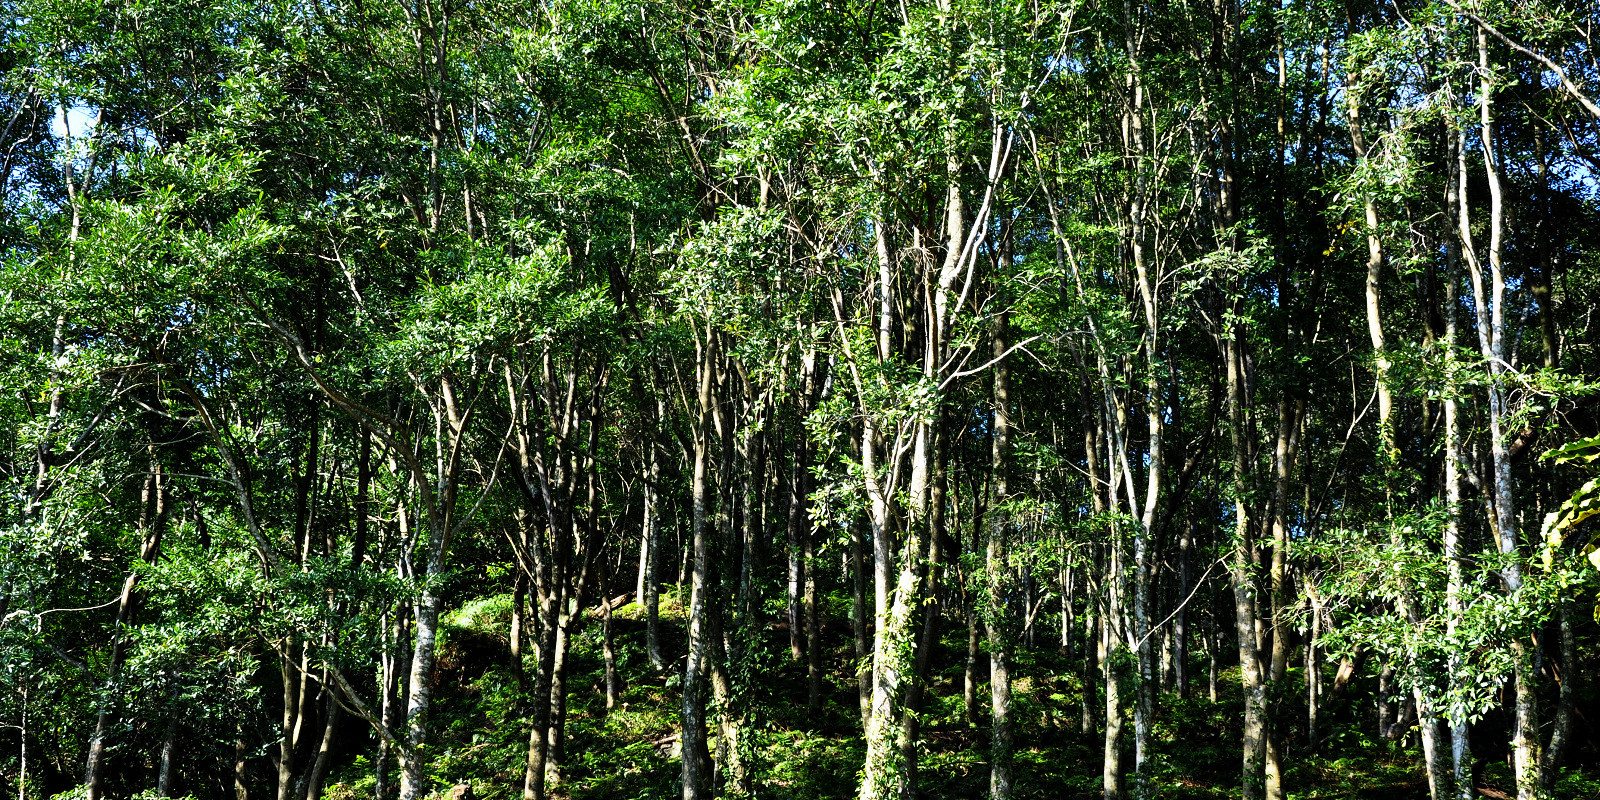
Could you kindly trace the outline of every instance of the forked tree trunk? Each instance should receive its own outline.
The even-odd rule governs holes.
[[[1489,48],[1486,33],[1477,31],[1479,140],[1490,197],[1488,265],[1489,271],[1487,288],[1482,263],[1473,247],[1465,193],[1458,185],[1459,229],[1472,283],[1480,352],[1489,369],[1487,416],[1492,479],[1487,488],[1492,504],[1491,527],[1499,554],[1508,560],[1500,575],[1506,592],[1515,594],[1523,585],[1521,558],[1518,547],[1519,529],[1511,471],[1511,456],[1506,444],[1507,394],[1501,384],[1507,374],[1505,341],[1504,202],[1494,135],[1494,78],[1489,65]],[[1536,800],[1541,796],[1536,695],[1531,658],[1525,641],[1515,640],[1510,644],[1515,688],[1511,742],[1518,800]]]

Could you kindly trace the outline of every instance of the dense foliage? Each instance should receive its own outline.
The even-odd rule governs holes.
[[[702,0],[0,0],[0,481],[0,782],[17,796],[253,798],[946,797],[1593,797],[1600,788],[1596,519],[1600,512],[1600,254],[1599,6],[1585,0],[1123,0]]]

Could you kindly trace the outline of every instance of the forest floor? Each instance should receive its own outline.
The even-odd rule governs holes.
[[[678,796],[677,723],[681,664],[659,673],[649,665],[644,622],[637,606],[628,605],[614,614],[614,646],[622,689],[619,707],[606,711],[600,620],[585,623],[570,656],[567,734],[560,783],[552,795],[573,800],[663,800]],[[848,615],[826,614],[823,625],[827,673],[821,708],[808,709],[805,664],[789,659],[788,631],[771,626],[749,669],[764,678],[753,681],[745,746],[758,797],[788,800],[854,798],[864,752],[854,675],[844,672],[853,658]],[[439,744],[431,766],[437,787],[470,784],[479,800],[520,799],[528,733],[507,643],[509,596],[471,602],[449,616],[436,674],[435,721]],[[1045,648],[1019,648],[1013,673],[1016,732],[1015,797],[1085,800],[1101,797],[1102,734],[1082,731],[1082,661]],[[1321,737],[1314,751],[1301,739],[1287,741],[1286,780],[1290,800],[1428,798],[1428,788],[1414,734],[1401,742],[1382,741],[1370,733],[1370,702],[1347,699],[1321,711]],[[1188,699],[1166,693],[1158,703],[1152,773],[1156,798],[1237,798],[1242,721],[1237,666],[1218,674],[1218,703],[1208,700],[1204,664],[1198,660]],[[962,691],[966,629],[944,629],[928,688],[921,727],[920,795],[931,799],[987,797],[987,686],[979,686],[980,709],[975,727],[964,722]],[[1592,767],[1567,769],[1552,795],[1557,800],[1600,800],[1600,775]],[[329,800],[358,800],[372,795],[371,767],[359,757],[326,793]],[[1501,760],[1479,761],[1478,794],[1492,800],[1514,796],[1509,770]],[[683,653],[682,608],[670,593],[663,597],[661,624],[663,653]],[[1592,754],[1574,753],[1570,763],[1593,763]],[[1293,670],[1290,683],[1304,684]]]

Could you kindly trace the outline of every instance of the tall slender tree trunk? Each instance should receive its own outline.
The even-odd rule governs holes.
[[[305,783],[304,800],[321,800],[326,779],[332,766],[337,729],[341,710],[331,691],[323,691],[323,718],[324,723],[315,758]]]
[[[1075,625],[1075,611],[1074,604],[1076,569],[1064,561],[1058,573],[1060,597],[1060,651],[1063,656],[1069,657],[1074,654],[1075,642],[1073,636]],[[1056,543],[1065,550],[1065,542],[1063,537]]]
[[[99,706],[86,760],[84,782],[87,800],[99,800],[102,789],[106,743],[115,711],[113,695],[120,682],[128,641],[128,631],[133,624],[140,598],[138,590],[139,573],[133,570],[125,579],[119,596],[105,681],[98,700]],[[167,481],[152,444],[149,449],[149,467],[141,494],[141,506],[138,518],[141,542],[139,559],[148,564],[158,560],[168,515]]]
[[[701,348],[698,381],[698,422],[695,433],[692,487],[693,509],[692,538],[693,562],[688,620],[688,653],[683,682],[681,705],[682,800],[708,800],[713,796],[710,757],[706,735],[706,701],[704,695],[710,648],[707,620],[712,566],[708,471],[712,431],[711,413],[713,364],[716,358],[714,336],[708,329],[705,345]]]
[[[804,588],[804,610],[805,614],[808,708],[814,712],[822,708],[823,679],[821,622],[818,598],[816,536],[809,529],[804,536],[804,559],[806,564]]]
[[[233,778],[234,794],[234,800],[248,800],[248,791],[245,780],[246,776],[247,761],[246,757],[247,751],[244,740],[242,726],[236,728],[234,743]],[[375,800],[382,800],[381,796]]]
[[[850,523],[850,570],[849,581],[851,593],[852,631],[857,680],[857,697],[864,732],[870,715],[872,685],[870,668],[867,620],[870,614],[866,597],[866,578],[868,563],[863,525],[859,519],[852,519]]]
[[[94,731],[91,735],[86,762],[84,783],[86,788],[86,800],[100,800],[104,772],[103,768],[106,742],[114,712],[111,695],[119,677],[126,647],[124,630],[129,624],[137,579],[137,573],[130,573],[126,579],[120,593],[110,658],[107,665],[107,680],[103,688]]]
[[[1124,643],[1117,631],[1121,626],[1117,609],[1121,606],[1123,593],[1118,586],[1121,582],[1117,575],[1124,567],[1117,538],[1119,534],[1114,530],[1107,560],[1112,574],[1108,576],[1106,612],[1101,615],[1100,637],[1104,651],[1101,663],[1101,676],[1104,693],[1104,721],[1102,780],[1102,793],[1104,800],[1122,800],[1124,788],[1123,762],[1125,709],[1122,694],[1124,686],[1123,674],[1126,670],[1125,660],[1121,656],[1121,649]]]
[[[1558,683],[1558,694],[1550,739],[1542,754],[1541,769],[1542,784],[1547,791],[1553,788],[1559,776],[1562,757],[1567,749],[1575,713],[1576,691],[1575,683],[1578,679],[1581,669],[1577,656],[1571,609],[1569,604],[1563,603],[1557,608],[1557,621],[1560,653]]]
[[[1248,475],[1247,408],[1242,343],[1237,333],[1224,343],[1229,401],[1230,424],[1233,448],[1234,540],[1230,567],[1244,704],[1242,787],[1244,800],[1261,800],[1265,790],[1264,771],[1267,732],[1265,678],[1257,634],[1256,590],[1252,571],[1254,566],[1247,499]]]
[[[803,486],[805,466],[802,455],[806,445],[797,439],[793,451],[790,474],[790,504],[787,529],[787,618],[791,661],[799,661],[804,653],[802,608],[806,566],[802,541],[804,534],[806,497]]]
[[[523,662],[526,637],[526,614],[528,587],[527,573],[519,569],[513,583],[511,618],[509,624],[509,647],[511,666],[514,675],[520,688],[526,690],[526,676]],[[525,529],[529,523],[524,519],[519,519],[519,528]],[[525,543],[527,538],[525,533],[521,537]]]
[[[1131,641],[1129,613],[1129,564],[1127,535],[1117,517],[1110,518],[1107,552],[1106,601],[1102,634],[1105,650],[1101,667],[1105,693],[1105,724],[1103,746],[1102,790],[1105,800],[1122,800],[1126,790],[1125,764],[1127,707],[1127,692],[1130,675],[1136,680],[1136,655],[1130,648]],[[1107,506],[1114,513],[1120,511],[1120,491],[1124,476],[1119,476],[1123,443],[1117,433],[1123,408],[1113,404],[1108,387],[1106,405],[1100,418],[1106,430],[1102,437],[1108,457]]]
[[[1287,677],[1292,631],[1286,620],[1292,600],[1287,558],[1289,542],[1288,528],[1289,485],[1297,448],[1300,416],[1304,408],[1304,401],[1291,402],[1286,391],[1279,403],[1279,416],[1273,461],[1272,528],[1273,548],[1269,571],[1272,643],[1269,677],[1273,686],[1282,686]],[[1282,715],[1281,702],[1269,704],[1265,750],[1265,789],[1268,800],[1281,800],[1285,795],[1286,788],[1283,783],[1280,719]]]
[[[1322,691],[1321,635],[1322,609],[1320,598],[1308,581],[1309,629],[1305,644],[1306,701],[1307,705],[1307,750],[1314,752],[1318,745],[1320,731],[1318,726]]]
[[[1482,265],[1473,245],[1467,207],[1464,170],[1460,173],[1458,189],[1460,238],[1471,278],[1480,352],[1490,372],[1487,388],[1491,479],[1487,488],[1492,502],[1491,527],[1498,553],[1509,560],[1499,574],[1506,591],[1513,594],[1522,589],[1523,577],[1518,543],[1519,529],[1511,471],[1511,457],[1506,442],[1505,422],[1510,413],[1504,387],[1506,365],[1504,304],[1506,284],[1503,266],[1504,200],[1494,136],[1494,79],[1490,68],[1487,36],[1481,29],[1477,31],[1479,140],[1490,197],[1488,264],[1489,280],[1486,288]],[[1513,662],[1514,706],[1511,741],[1518,800],[1536,800],[1543,795],[1539,774],[1537,709],[1532,660],[1526,642],[1518,638],[1509,643]]]
[[[661,650],[659,617],[660,595],[659,567],[660,561],[660,500],[659,487],[661,478],[659,446],[652,442],[650,446],[649,471],[645,500],[645,526],[644,535],[649,541],[639,602],[644,606],[646,617],[647,650],[652,667],[658,671],[665,669],[665,660]]]
[[[1176,601],[1180,604],[1173,615],[1172,623],[1173,655],[1173,688],[1179,699],[1187,699],[1189,692],[1188,600],[1191,590],[1191,565],[1193,542],[1193,520],[1187,519],[1178,543],[1178,581],[1176,589]]]
[[[179,721],[177,710],[169,711],[160,749],[156,794],[162,798],[171,797],[173,784]],[[24,772],[21,780],[25,785],[26,753],[24,748],[22,768]],[[25,726],[18,733],[23,739],[23,746],[25,749],[27,732]],[[169,681],[173,680],[174,676],[169,676]]]
[[[967,643],[963,665],[963,721],[967,728],[976,728],[978,716],[978,686],[982,679],[981,674],[980,658],[984,639],[983,627],[979,610],[974,607],[976,600],[969,591],[963,599],[963,611],[967,628]]]
[[[279,665],[282,693],[282,709],[279,727],[278,752],[276,762],[276,800],[288,800],[291,794],[297,741],[296,730],[300,714],[299,704],[302,699],[295,665],[299,660],[296,651],[298,643],[291,641],[290,645],[280,654]]]
[[[1010,584],[1008,513],[1003,506],[1009,499],[1008,465],[1010,430],[1010,388],[1009,367],[1003,359],[1009,340],[1007,315],[1003,310],[994,320],[992,339],[993,356],[999,360],[994,369],[991,470],[994,488],[994,507],[989,513],[985,561],[988,590],[987,625],[990,661],[991,727],[990,754],[990,800],[1007,800],[1012,792],[1011,762],[1013,745],[1010,664],[1012,646],[1007,606]]]
[[[1462,510],[1461,421],[1456,395],[1452,392],[1444,396],[1444,457],[1442,481],[1444,486],[1447,514],[1443,532],[1442,553],[1447,569],[1446,605],[1446,634],[1452,641],[1456,638],[1465,609],[1465,554],[1462,547]],[[1454,793],[1455,800],[1472,800],[1475,796],[1473,789],[1469,724],[1464,709],[1446,708],[1452,754]],[[1444,296],[1445,351],[1452,362],[1458,341],[1462,246],[1460,238],[1446,235],[1446,284]],[[1447,218],[1456,213],[1461,201],[1459,195],[1465,176],[1465,150],[1462,139],[1447,129],[1446,135],[1453,173],[1445,182],[1445,211]],[[1460,653],[1452,651],[1447,661],[1448,685],[1452,691],[1463,688],[1468,679],[1465,662]]]
[[[413,611],[415,622],[405,716],[405,748],[401,753],[401,780],[400,800],[420,800],[427,792],[424,756],[428,732],[428,713],[431,707],[431,679],[437,641],[439,617],[443,597],[431,587],[436,585],[430,580],[421,593]]]
[[[605,694],[605,707],[608,712],[616,709],[620,703],[621,683],[618,670],[614,637],[613,612],[613,601],[608,590],[602,593],[602,648]]]

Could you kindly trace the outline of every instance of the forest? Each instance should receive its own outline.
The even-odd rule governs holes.
[[[1595,800],[1600,781],[1600,7],[1590,0],[0,0],[0,793],[22,800],[492,800],[930,798]]]

